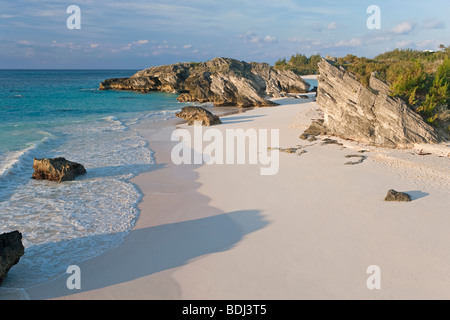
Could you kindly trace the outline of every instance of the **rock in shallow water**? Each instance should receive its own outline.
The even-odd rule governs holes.
[[[188,121],[188,125],[193,125],[197,121],[201,122],[203,126],[209,126],[218,124],[222,123],[219,117],[213,114],[209,111],[197,106],[191,106],[182,108],[181,112],[176,113],[177,117],[184,119]]]
[[[411,200],[411,199],[410,195],[406,194],[407,193],[398,192],[394,190],[390,189],[392,190],[389,190],[387,196],[385,197],[385,201],[395,201],[406,202],[410,202]]]
[[[5,233],[0,235],[0,286],[10,268],[19,262],[20,258],[24,253],[24,247],[22,243],[22,234],[18,231],[13,231],[15,232]]]
[[[81,175],[86,173],[85,167],[81,164],[69,161],[61,157],[62,158],[46,159],[34,159],[33,167],[35,171],[32,176],[33,179],[40,180],[46,180],[59,182],[66,181],[70,181],[74,179],[77,175]]]

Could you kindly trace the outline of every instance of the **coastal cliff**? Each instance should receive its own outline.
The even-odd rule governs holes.
[[[183,102],[211,102],[216,106],[258,107],[276,105],[265,98],[279,98],[285,93],[305,93],[309,91],[310,85],[294,72],[288,70],[284,71],[277,70],[265,63],[249,63],[228,58],[217,58],[201,63],[181,63],[149,68],[138,72],[129,78],[109,79],[100,84],[100,90],[130,90],[147,92],[151,91],[176,92],[180,94],[177,99]]]
[[[319,64],[320,75],[318,81],[319,86],[317,94],[317,102],[325,114],[323,126],[326,133],[343,138],[384,147],[399,148],[410,148],[416,143],[438,143],[440,139],[433,128],[424,122],[421,117],[406,105],[401,99],[389,96],[389,86],[377,78],[375,74],[371,75],[369,89],[358,82],[354,76],[341,67],[338,68],[324,58]]]

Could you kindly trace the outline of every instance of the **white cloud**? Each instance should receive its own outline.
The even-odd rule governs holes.
[[[336,22],[331,22],[333,23],[330,23],[327,27],[328,30],[332,30],[337,29],[338,26]]]
[[[138,41],[131,43],[134,45],[144,45],[149,43],[149,41],[147,40],[138,40]]]
[[[38,17],[57,17],[61,15],[61,9],[41,9],[43,10],[34,8],[36,9],[35,10],[31,10],[30,13],[31,16]]]
[[[349,41],[346,41],[342,40],[336,43],[335,46],[336,47],[358,47],[362,45],[362,41],[361,40],[357,38],[354,38]]]
[[[392,31],[393,32],[397,34],[407,34],[411,32],[415,27],[415,24],[410,22],[406,22],[406,21],[398,25],[393,28]]]
[[[3,14],[1,15],[0,16],[1,18],[6,19],[17,17],[14,15],[7,14]]]
[[[147,40],[139,40],[131,43],[129,43],[125,46],[124,46],[119,49],[112,49],[111,52],[116,53],[118,52],[131,50],[133,47],[134,46],[139,46],[147,44],[149,44],[149,41]],[[91,46],[92,48],[92,45]]]
[[[100,45],[96,43],[92,43],[91,45],[90,43],[90,47],[94,49],[98,47]]]
[[[190,44],[186,44],[188,45],[184,45],[183,48],[184,49],[188,49],[192,47],[192,45]]]
[[[261,36],[256,33],[252,31],[249,31],[244,34],[239,35],[238,38],[242,39],[247,43],[253,44],[257,44],[261,46],[268,43],[274,43],[279,41],[276,37],[270,35],[264,36],[266,37]]]
[[[260,38],[256,33],[252,31],[249,31],[244,34],[241,34],[237,37],[241,39],[242,39],[246,42],[251,43],[256,43],[260,42],[261,39]]]
[[[363,45],[362,44],[361,40],[356,38],[354,38],[350,41],[349,45],[350,43],[350,46],[355,46],[353,47],[359,46]]]
[[[31,45],[33,44],[29,41],[25,40],[22,40],[18,41],[18,44],[25,45],[29,46],[27,45]]]
[[[54,39],[50,45],[50,47],[59,48],[67,48],[72,50],[75,49],[79,49],[82,47],[78,44],[73,43],[75,42],[66,42],[68,43],[62,42],[58,42],[55,40]]]
[[[277,38],[275,37],[273,37],[269,35],[267,35],[264,39],[265,42],[272,43],[277,42]]]

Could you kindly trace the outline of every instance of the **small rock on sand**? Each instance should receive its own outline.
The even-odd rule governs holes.
[[[388,191],[388,193],[385,198],[385,201],[397,201],[410,202],[411,200],[411,196],[408,194],[396,191],[391,189],[391,190]]]
[[[218,116],[213,114],[209,111],[201,107],[197,106],[190,106],[184,107],[181,111],[175,114],[178,117],[184,119],[188,121],[188,125],[194,125],[196,121],[201,122],[202,126],[209,126],[218,124],[222,123]]]

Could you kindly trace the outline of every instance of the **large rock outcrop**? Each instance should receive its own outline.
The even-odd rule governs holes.
[[[86,173],[85,167],[81,164],[69,161],[64,158],[55,158],[53,159],[34,159],[33,167],[35,171],[32,176],[33,179],[40,180],[46,180],[59,182],[66,181],[70,181],[74,179],[77,175],[81,175]]]
[[[196,106],[190,106],[184,107],[181,111],[175,114],[178,118],[184,119],[188,121],[188,125],[193,125],[197,122],[201,122],[201,126],[210,126],[220,124],[222,123],[219,117],[213,114],[209,111],[200,107]]]
[[[310,85],[294,72],[277,70],[265,63],[249,63],[227,58],[216,58],[202,63],[181,63],[149,68],[138,72],[130,78],[108,79],[100,84],[100,90],[131,90],[147,92],[151,91],[174,92],[180,93],[178,100],[184,102],[211,102],[216,106],[258,107],[276,105],[265,98],[270,97],[281,97],[283,93],[305,93],[309,91]]]
[[[18,263],[20,259],[24,253],[24,247],[22,243],[22,234],[17,231],[13,231],[15,232],[5,233],[0,235],[0,286],[3,281],[11,267]]]
[[[439,143],[439,138],[432,127],[425,123],[420,116],[408,107],[401,99],[389,96],[389,86],[380,80],[373,73],[370,79],[370,89],[366,87],[356,80],[354,76],[341,67],[337,68],[331,63],[324,59],[319,64],[320,75],[318,80],[319,86],[317,94],[317,102],[325,114],[323,125],[327,133],[343,138],[385,147],[400,148],[410,148],[416,143]]]

